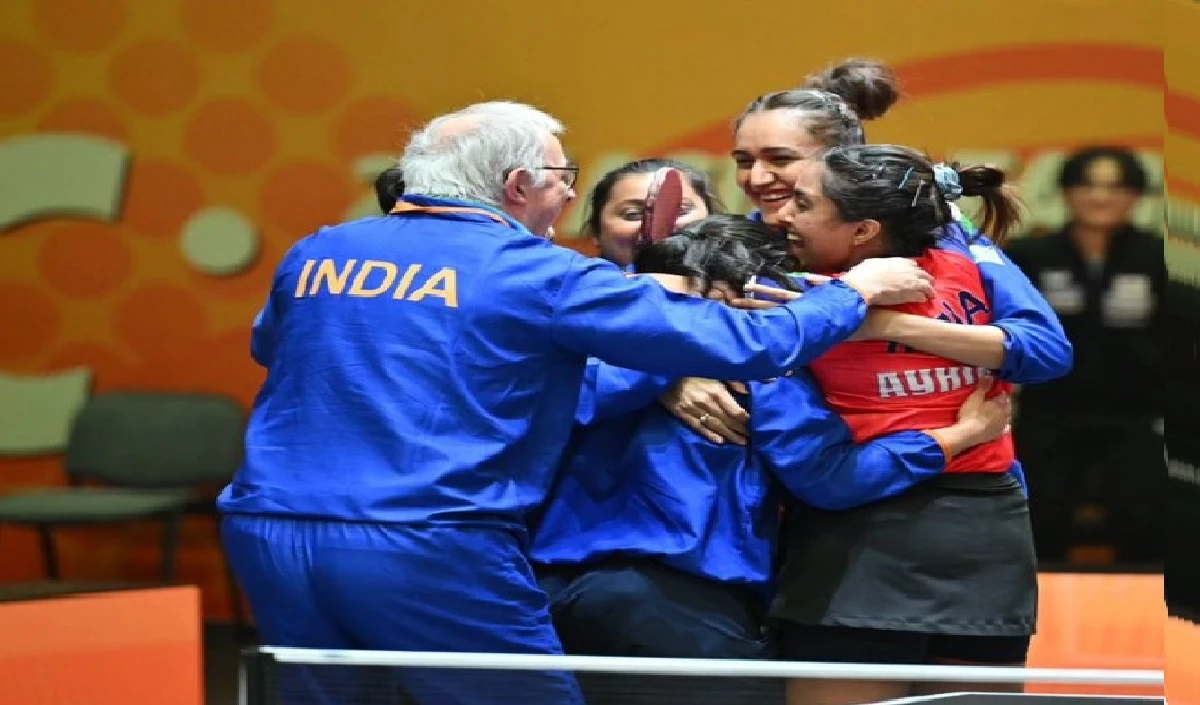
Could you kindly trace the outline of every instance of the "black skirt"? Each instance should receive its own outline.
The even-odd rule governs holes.
[[[1027,499],[1015,478],[1008,474],[958,473],[942,475],[896,497],[847,511],[825,511],[803,508],[790,513],[782,539],[783,565],[772,613],[776,618],[801,624],[978,636],[1026,636],[1035,632],[1037,601],[1037,569]]]

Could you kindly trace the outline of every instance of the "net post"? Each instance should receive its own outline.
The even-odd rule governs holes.
[[[239,695],[239,705],[278,705],[278,665],[274,654],[262,651],[257,647],[247,647],[242,650],[240,662]]]

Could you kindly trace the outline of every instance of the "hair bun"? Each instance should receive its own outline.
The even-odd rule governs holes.
[[[900,99],[900,87],[894,72],[885,64],[874,60],[853,58],[841,62],[807,78],[803,87],[828,92],[840,96],[862,121],[872,120],[883,116]]]
[[[979,196],[985,193],[998,190],[1004,186],[1006,178],[1005,172],[997,167],[984,165],[956,169],[965,196]]]

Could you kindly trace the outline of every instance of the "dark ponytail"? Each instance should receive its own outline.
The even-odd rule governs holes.
[[[1007,184],[1005,172],[995,166],[979,165],[962,168],[955,164],[964,196],[981,198],[984,208],[980,229],[998,244],[1003,244],[1010,232],[1020,225],[1022,213],[1020,202],[1011,186]]]
[[[961,196],[981,197],[984,202],[983,232],[1000,244],[1020,220],[1020,203],[1005,182],[1005,173],[998,168],[987,166],[960,167],[933,163],[927,155],[907,147],[876,144],[834,148],[823,156],[825,171],[822,185],[825,195],[833,202],[842,221],[876,220],[882,225],[891,256],[918,257],[934,246],[954,217],[949,204]]]

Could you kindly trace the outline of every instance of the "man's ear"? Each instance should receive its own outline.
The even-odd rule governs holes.
[[[523,205],[527,202],[531,183],[531,175],[528,170],[518,168],[509,172],[504,181],[504,196],[507,201],[514,204]]]
[[[857,223],[852,235],[852,244],[856,246],[861,246],[880,236],[882,231],[882,226],[880,222],[876,220],[867,219]]]

